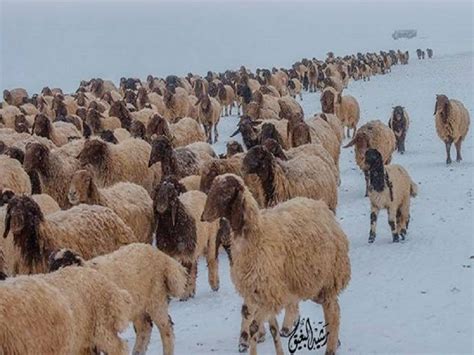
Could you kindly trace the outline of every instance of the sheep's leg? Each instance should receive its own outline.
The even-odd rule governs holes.
[[[153,320],[159,329],[162,342],[163,350],[163,355],[174,355],[174,338],[175,340],[173,325],[174,325],[171,318],[168,314],[168,307],[163,307],[165,308],[160,308],[160,310],[157,314],[153,316]]]
[[[106,332],[110,334],[103,334],[102,340],[104,339],[105,343],[101,340],[97,344],[97,350],[106,354],[128,355],[128,348],[127,343],[123,340],[115,333],[111,332]]]
[[[446,164],[451,164],[452,162],[450,155],[450,151],[452,143],[452,140],[449,140],[445,142],[446,148],[447,159],[446,160]]]
[[[276,316],[273,315],[269,320],[269,325],[275,348],[275,351],[276,355],[284,355],[280,335],[278,331],[279,328],[278,323]]]
[[[147,314],[143,314],[136,319],[133,323],[136,335],[136,339],[132,354],[135,355],[144,355],[146,352],[151,338],[152,330],[152,326],[153,328],[151,317]]]
[[[397,219],[397,223],[399,227],[399,231],[402,240],[405,240],[407,232],[410,217],[409,213],[410,205],[410,201],[408,197],[408,201],[403,204],[402,205],[399,209],[400,216],[398,222],[398,217]],[[398,210],[397,212],[397,218],[398,216]]]
[[[377,219],[379,211],[378,208],[373,207],[371,208],[370,221],[370,230],[368,242],[372,244],[375,240],[376,236],[376,229]]]
[[[257,345],[259,338],[259,330],[264,321],[264,317],[262,313],[258,311],[254,314],[254,318],[251,323],[249,329],[250,342],[249,347],[249,354],[252,355],[257,355]],[[277,330],[276,333],[278,333]]]
[[[232,116],[232,113],[233,103],[229,105],[229,115]]]
[[[218,257],[216,237],[212,237],[209,242],[207,255],[208,273],[208,281],[210,286],[213,291],[217,291],[219,288],[219,284],[218,261]]]
[[[185,301],[190,298],[194,297],[196,284],[197,268],[197,261],[193,261],[193,262],[186,261],[181,264],[186,268],[188,276],[185,295],[179,300],[184,301]]]
[[[218,140],[218,135],[217,124],[215,124],[214,127],[214,142],[215,144]]]
[[[287,306],[285,310],[285,315],[280,334],[283,337],[288,337],[290,333],[299,319],[299,304],[297,303],[292,303]]]
[[[456,151],[457,155],[456,160],[457,162],[461,162],[462,160],[461,151],[462,139],[459,139],[455,144]]]
[[[365,197],[368,197],[368,193],[369,181],[369,173],[368,171],[364,171],[366,189],[365,190]]]
[[[239,343],[239,352],[246,352],[249,347],[249,329],[252,322],[254,318],[255,309],[251,308],[244,303],[241,309],[241,317],[242,315],[241,324],[241,329]],[[258,327],[257,342],[259,343],[265,341],[265,328],[263,322],[260,322]]]
[[[396,210],[393,208],[389,208],[388,213],[388,223],[391,229],[393,241],[394,243],[398,243],[399,241],[399,235],[397,231],[396,220]]]
[[[339,333],[340,311],[339,306],[337,298],[329,300],[325,300],[323,304],[323,308],[324,316],[327,327],[327,343],[325,355],[335,355],[337,348],[339,344]]]

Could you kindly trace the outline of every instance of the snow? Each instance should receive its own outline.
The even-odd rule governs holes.
[[[403,104],[412,119],[407,139],[407,152],[403,155],[395,154],[392,162],[404,166],[419,185],[419,195],[412,202],[409,232],[406,243],[393,244],[385,213],[379,215],[377,239],[373,245],[368,244],[370,206],[368,198],[364,198],[364,179],[355,163],[353,149],[343,149],[340,160],[342,183],[339,189],[339,204],[337,216],[350,241],[352,276],[349,286],[340,297],[341,315],[340,347],[339,354],[351,353],[364,354],[428,353],[433,354],[471,354],[473,350],[473,283],[472,268],[474,251],[472,243],[473,221],[473,129],[469,134],[463,146],[463,162],[446,166],[444,145],[435,133],[433,113],[436,94],[445,93],[464,102],[473,118],[472,96],[473,52],[453,55],[437,56],[431,60],[418,61],[413,56],[408,66],[395,66],[389,75],[373,77],[370,82],[352,82],[346,92],[356,97],[361,107],[361,124],[373,119],[380,119],[386,122],[393,106]],[[212,293],[207,283],[207,272],[204,260],[200,263],[196,297],[188,302],[172,301],[170,310],[175,326],[177,354],[236,354],[240,327],[240,309],[242,301],[230,281],[228,261],[224,253],[220,254],[221,289]],[[215,146],[220,153],[238,121],[236,117],[221,119],[220,129],[222,141]],[[305,93],[301,102],[307,116],[320,111],[319,94]],[[301,304],[301,316],[317,321],[324,320],[321,307],[311,302]],[[273,344],[268,333],[266,342],[257,346],[260,354],[274,354]],[[155,329],[149,353],[161,354],[161,342]],[[134,333],[130,328],[125,337],[133,343]],[[287,352],[287,339],[282,342]]]

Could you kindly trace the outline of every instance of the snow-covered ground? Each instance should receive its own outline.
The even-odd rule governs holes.
[[[419,194],[412,204],[409,234],[406,242],[398,244],[391,243],[391,234],[383,212],[379,218],[377,239],[374,244],[367,244],[369,225],[369,200],[364,197],[364,177],[355,165],[353,149],[343,149],[340,162],[342,182],[339,191],[339,204],[337,216],[350,241],[350,255],[352,267],[352,281],[340,298],[341,310],[340,354],[350,353],[365,354],[423,353],[438,354],[473,354],[473,348],[473,213],[473,128],[463,146],[464,162],[446,166],[444,145],[436,135],[433,115],[435,94],[443,93],[463,101],[474,119],[472,96],[473,52],[450,55],[422,61],[412,58],[409,65],[394,67],[391,74],[375,77],[369,82],[352,82],[346,92],[358,98],[361,109],[361,124],[373,119],[387,121],[393,105],[404,105],[411,118],[406,155],[395,154],[393,162],[404,166],[419,185]],[[196,297],[188,302],[172,301],[171,313],[175,326],[177,354],[236,354],[239,334],[241,299],[230,282],[228,261],[225,255],[220,254],[221,289],[212,293],[207,283],[207,270],[204,262],[200,263]],[[237,116],[221,119],[220,129],[222,142],[215,146],[220,152],[235,127]],[[301,308],[301,316],[317,321],[323,320],[322,307],[306,301]],[[320,111],[319,94],[304,94],[302,104],[307,116]],[[150,354],[161,354],[161,342],[158,333],[154,330]],[[257,348],[260,354],[274,354],[271,338]],[[130,327],[125,337],[133,344],[134,333]]]

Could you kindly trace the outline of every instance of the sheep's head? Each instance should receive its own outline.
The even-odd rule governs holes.
[[[166,107],[169,108],[172,106],[173,102],[173,98],[176,91],[175,90],[175,86],[171,85],[170,86],[166,86],[165,91],[163,96],[163,100],[165,104]]]
[[[272,139],[276,140],[281,146],[284,143],[280,134],[276,128],[272,123],[264,123],[261,128],[261,130],[259,136],[259,140],[261,144],[264,144],[267,139]]]
[[[226,145],[226,157],[229,158],[236,154],[241,153],[243,153],[243,148],[241,144],[234,140],[230,140]]]
[[[97,193],[96,186],[94,182],[92,173],[89,170],[83,169],[75,172],[71,180],[70,187],[68,193],[68,200],[72,205],[76,205],[82,203],[88,203],[92,199],[96,197]]]
[[[15,196],[9,201],[6,214],[5,223],[5,228],[3,238],[7,237],[10,231],[14,234],[14,244],[20,248],[26,263],[30,267],[32,266],[41,260],[41,252],[38,239],[39,237],[39,229],[40,223],[45,220],[43,214],[37,203],[29,197],[25,196]]]
[[[99,166],[105,161],[108,151],[107,143],[97,139],[87,140],[84,144],[82,151],[79,154],[77,158],[80,162],[81,166],[85,166],[88,164],[95,166]]]
[[[221,165],[218,159],[214,159],[204,163],[202,167],[201,177],[200,184],[200,190],[205,193],[208,193],[215,178],[223,173],[221,170]]]
[[[15,159],[21,163],[22,164],[24,163],[24,159],[25,155],[23,151],[19,148],[15,147],[10,147],[6,149],[5,148],[4,154],[8,156],[13,159]]]
[[[127,89],[124,96],[124,101],[129,104],[135,105],[137,97],[134,91]]]
[[[242,165],[242,169],[245,174],[256,174],[265,181],[271,171],[273,159],[274,159],[271,153],[264,147],[260,145],[257,145],[249,150],[245,156]]]
[[[262,92],[259,90],[258,90],[254,92],[252,96],[252,101],[254,101],[259,107],[263,102],[263,97],[264,99]]]
[[[154,114],[153,114],[149,121],[147,125],[146,132],[146,136],[149,140],[153,135],[161,136],[165,136],[170,140],[172,140],[172,136],[169,127],[168,122],[163,117],[156,113]]]
[[[0,188],[0,207],[5,206],[3,205],[8,205],[9,202],[15,195],[14,191],[13,191],[9,189],[4,189]]]
[[[87,112],[86,123],[93,129],[94,133],[99,133],[102,129],[102,125],[101,118],[103,118],[102,114],[97,110],[93,108],[89,108]]]
[[[435,110],[434,115],[439,112],[441,117],[442,118],[444,122],[446,122],[449,114],[449,107],[450,109],[449,101],[448,97],[445,95],[436,95],[436,99]]]
[[[210,97],[206,94],[202,94],[199,98],[195,105],[200,105],[202,111],[206,113],[208,113],[211,109],[211,102]]]
[[[75,100],[78,106],[85,107],[87,103],[86,96],[84,92],[78,92],[75,96]]]
[[[225,87],[223,83],[221,81],[218,85],[218,93],[219,99],[224,101],[225,100],[227,99],[227,92]]]
[[[365,153],[365,160],[366,168],[369,170],[377,169],[381,167],[383,167],[383,159],[381,153],[376,149],[369,148]]]
[[[252,98],[252,92],[250,88],[247,84],[238,84],[237,87],[237,95],[243,98],[243,102],[246,104],[248,104],[251,102]]]
[[[256,121],[252,120],[249,116],[242,116],[237,129],[230,137],[233,137],[240,133],[245,144],[248,150],[249,149],[258,143],[258,132],[255,126],[259,125],[262,121]]]
[[[87,118],[87,112],[88,112],[86,108],[84,107],[79,107],[76,111],[76,115],[79,116],[84,122]]]
[[[263,145],[269,152],[273,154],[273,156],[282,160],[288,160],[288,159],[281,146],[275,139],[269,138],[264,141]]]
[[[49,149],[44,144],[33,142],[35,143],[28,143],[25,148],[25,154],[24,161],[23,165],[26,172],[30,173],[34,171],[39,171],[46,175],[48,172],[47,163],[49,159]]]
[[[152,148],[151,152],[148,166],[150,167],[154,164],[162,161],[166,159],[170,158],[173,153],[173,148],[171,143],[169,139],[165,136],[161,136],[154,139],[151,144]]]
[[[111,106],[109,110],[109,116],[111,117],[113,116],[118,118],[121,122],[122,128],[129,129],[131,124],[132,120],[130,113],[124,101],[115,101]]]
[[[291,90],[295,90],[296,88],[295,82],[293,80],[289,80],[288,83],[288,88]]]
[[[102,96],[102,100],[106,102],[111,105],[114,101],[112,95],[110,91],[105,92]]]
[[[3,93],[3,97],[4,101],[8,103],[8,104],[12,104],[12,96],[9,90],[4,90]]]
[[[145,140],[146,136],[146,130],[145,126],[142,122],[137,120],[133,120],[130,127],[130,133],[133,138],[139,138]]]
[[[91,82],[91,89],[90,87],[91,92],[95,94],[96,95],[100,95],[101,92],[103,88],[104,83],[102,79],[98,78],[96,79],[92,79]]]
[[[48,260],[48,265],[49,272],[53,272],[65,267],[70,266],[85,266],[85,260],[77,253],[69,249],[64,248],[51,253]]]
[[[322,111],[325,113],[329,113],[333,114],[335,113],[336,95],[331,91],[333,90],[324,90],[321,96],[321,103]]]
[[[393,119],[397,121],[402,121],[404,117],[404,108],[401,106],[397,106],[393,108]]]
[[[186,188],[175,177],[169,176],[164,178],[160,184],[155,190],[153,199],[154,203],[154,212],[161,214],[165,213],[169,209],[170,209],[172,221],[172,225],[175,226],[176,216],[179,204],[178,197],[181,193],[186,193]]]
[[[117,144],[119,143],[113,132],[110,130],[105,130],[101,132],[100,137],[103,141],[108,142],[113,144]]]
[[[218,86],[215,82],[211,81],[208,86],[208,93],[211,97],[215,97],[217,96],[219,91]]]
[[[50,139],[51,139],[52,129],[52,124],[50,120],[46,115],[42,114],[37,114],[35,118],[31,133],[43,137]]]
[[[292,128],[291,135],[292,145],[293,147],[297,147],[302,145],[311,143],[312,142],[311,138],[310,129],[309,125],[306,122],[302,121],[298,123]]]
[[[15,116],[15,121],[14,123],[15,131],[19,133],[30,133],[29,130],[29,124],[24,115],[22,114]]]
[[[230,223],[232,230],[239,232],[242,230],[244,219],[243,217],[244,213],[242,204],[243,204],[244,183],[240,178],[232,174],[227,174],[216,177],[209,192],[203,212],[200,221],[211,222],[219,218],[226,218]]]
[[[357,152],[363,156],[365,156],[366,151],[370,148],[369,143],[369,136],[366,132],[360,131],[358,131],[353,139],[345,146],[342,148],[347,148],[355,145],[356,148],[355,148]]]

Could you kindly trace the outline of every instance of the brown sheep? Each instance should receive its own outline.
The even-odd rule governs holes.
[[[360,117],[360,109],[357,101],[352,95],[346,95],[342,96],[342,94],[331,88],[326,88],[321,95],[321,105],[323,113],[335,114],[341,121],[344,127],[347,127],[347,136],[350,137],[350,129],[353,129],[352,137],[354,137]],[[344,136],[345,138],[345,131]]]
[[[215,98],[210,97],[206,93],[205,95],[201,95],[195,105],[198,107],[198,116],[199,122],[203,125],[207,139],[207,142],[211,144],[218,142],[218,131],[217,127],[220,119],[221,111],[221,106]],[[214,130],[214,141],[212,138],[212,130]]]
[[[260,210],[256,202],[240,178],[230,173],[216,178],[209,193],[201,220],[206,221],[214,221],[219,218],[225,218],[229,221],[234,237],[231,245],[232,261],[231,274],[234,285],[248,307],[249,312],[242,321],[249,327],[245,337],[250,339],[250,354],[256,354],[256,347],[259,325],[268,319],[277,354],[283,354],[276,315],[285,307],[301,300],[311,299],[318,304],[322,304],[329,334],[327,344],[326,354],[334,354],[338,345],[340,316],[337,297],[348,284],[351,275],[347,238],[335,219],[334,215],[323,202],[305,198],[295,198],[270,209]]]
[[[371,225],[369,239],[369,243],[374,243],[376,236],[376,226],[378,214],[380,209],[387,209],[389,225],[391,229],[393,242],[399,242],[399,236],[405,240],[410,219],[410,197],[416,197],[417,193],[417,186],[412,180],[405,169],[399,165],[388,165],[384,166],[382,155],[375,149],[367,149],[365,156],[365,162],[367,166],[368,174],[369,197],[371,204],[371,212],[370,219]]]
[[[404,107],[400,106],[395,106],[393,110],[392,114],[389,120],[388,125],[393,131],[396,139],[396,148],[400,154],[404,154],[405,150],[405,141],[410,122],[409,117]]]
[[[456,160],[458,162],[462,161],[461,150],[461,146],[463,141],[467,135],[469,129],[470,121],[469,113],[462,103],[459,101],[454,99],[450,99],[445,95],[437,95],[434,116],[435,114],[435,124],[437,133],[441,140],[445,143],[447,156],[446,163],[449,164],[452,162],[450,154],[451,145],[454,141],[457,155]]]
[[[108,130],[113,130],[122,127],[121,121],[116,117],[107,117],[102,114],[96,109],[90,108],[87,112],[85,121],[90,128],[91,128],[94,135],[100,135],[103,131]]]
[[[119,119],[121,123],[122,128],[129,130],[132,122],[132,118],[130,113],[126,106],[125,102],[123,101],[115,101],[111,106],[108,112],[108,116],[111,117],[115,117]]]
[[[167,137],[172,143],[174,147],[181,147],[192,143],[202,141],[203,143],[206,139],[205,134],[198,122],[193,119],[188,117],[184,117],[174,124],[169,124],[167,120],[158,114],[154,114],[150,119],[146,128],[146,137],[148,141],[151,141],[154,135],[158,136],[162,135]]]
[[[16,89],[8,90],[4,90],[3,93],[3,97],[4,101],[10,105],[19,107],[20,106],[26,102],[28,98],[28,94],[26,90],[22,88],[14,88]]]
[[[81,134],[73,124],[62,122],[58,122],[52,123],[48,117],[43,114],[38,114],[35,118],[34,123],[32,129],[32,133],[38,136],[44,137],[50,139],[57,147],[67,144],[70,140],[80,138]]]
[[[217,94],[217,98],[224,111],[223,114],[225,116],[232,115],[232,108],[234,104],[235,96],[234,89],[229,85],[224,85],[223,83],[219,83],[217,87],[218,91]]]
[[[172,123],[176,122],[180,119],[184,117],[188,116],[189,110],[189,106],[188,93],[183,89],[179,87],[177,88],[171,85],[167,86],[163,96],[163,100],[165,105],[166,110],[165,114],[165,118]]]
[[[249,116],[254,120],[259,120],[274,119],[278,120],[280,117],[280,106],[278,100],[279,98],[275,97],[271,95],[262,94],[259,90],[253,93],[252,101],[245,107],[245,114]]]

